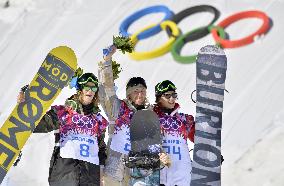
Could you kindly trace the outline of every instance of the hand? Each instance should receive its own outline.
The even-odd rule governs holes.
[[[115,53],[117,48],[113,45],[111,45],[111,46],[105,49],[103,49],[103,56],[104,54],[103,59],[106,61],[110,61],[112,59],[112,55]]]
[[[160,162],[166,166],[169,167],[171,165],[171,161],[169,155],[163,152],[159,154],[160,158]]]
[[[25,97],[24,92],[20,91],[17,97],[17,103],[21,103],[25,101]]]

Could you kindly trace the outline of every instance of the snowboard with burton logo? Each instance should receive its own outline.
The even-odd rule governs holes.
[[[217,186],[221,186],[221,139],[222,119],[223,105],[225,85],[227,65],[227,59],[223,50],[216,46],[209,45],[201,48],[198,54],[196,65],[196,119],[195,130],[192,173],[190,186],[208,185]]]

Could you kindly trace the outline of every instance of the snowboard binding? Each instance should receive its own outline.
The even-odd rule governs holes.
[[[131,168],[137,168],[150,169],[154,170],[156,169],[160,169],[160,161],[159,156],[160,155],[147,152],[136,152],[130,151],[128,157],[124,159],[124,164],[125,162],[126,167]]]

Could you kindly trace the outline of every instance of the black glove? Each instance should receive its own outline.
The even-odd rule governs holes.
[[[22,153],[21,150],[18,156],[13,165],[13,166],[17,166],[17,165],[19,162],[22,156]]]
[[[26,85],[21,88],[21,92],[23,92],[24,93],[27,89],[29,85]]]

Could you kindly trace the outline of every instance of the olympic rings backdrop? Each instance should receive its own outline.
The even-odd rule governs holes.
[[[223,48],[235,48],[247,45],[253,43],[257,38],[262,37],[270,30],[270,19],[264,12],[257,10],[249,10],[235,13],[216,23],[220,16],[220,11],[214,7],[209,5],[200,5],[187,8],[179,12],[175,13],[167,7],[163,5],[158,5],[154,6],[150,6],[133,13],[123,20],[119,29],[121,35],[131,37],[134,46],[141,40],[148,38],[162,31],[168,32],[169,40],[161,46],[151,51],[140,52],[134,51],[129,54],[132,59],[137,60],[146,60],[161,56],[170,51],[175,61],[185,64],[196,62],[196,55],[188,56],[182,56],[181,51],[185,44],[199,39],[211,33],[211,34],[215,41],[215,44]],[[226,37],[227,35],[225,31],[226,27],[240,20],[251,18],[256,18],[261,20],[262,24],[256,31],[245,37],[235,40],[231,40]],[[183,31],[178,27],[178,23],[185,18],[196,13],[200,13],[201,12],[209,12],[214,16],[211,22],[206,24],[198,28],[191,29],[190,31]],[[142,28],[134,33],[128,33],[128,27],[143,16],[153,13],[163,13],[164,17],[161,22]]]
[[[222,185],[229,186],[283,185],[284,181],[283,173],[284,163],[281,163],[284,153],[282,146],[284,127],[284,108],[283,99],[284,91],[283,64],[284,54],[284,23],[284,0],[264,1],[255,0],[217,1],[200,0],[196,1],[184,0],[109,0],[100,2],[92,0],[52,0],[48,1],[34,0],[11,0],[9,8],[0,7],[1,20],[0,25],[0,82],[1,86],[0,97],[0,119],[3,124],[15,105],[18,92],[22,86],[30,82],[49,50],[55,46],[64,45],[70,46],[75,52],[80,66],[87,72],[98,73],[98,62],[102,60],[102,49],[110,45],[113,39],[113,35],[117,35],[121,24],[127,17],[139,10],[161,4],[166,6],[172,11],[169,17],[176,15],[181,11],[199,5],[208,4],[219,10],[219,16],[212,25],[217,26],[226,18],[243,11],[250,10],[261,10],[274,22],[267,35],[256,42],[237,48],[226,48],[225,52],[228,58],[228,64],[226,88],[230,93],[225,93],[222,135],[222,152],[225,159],[222,169]],[[190,100],[191,92],[196,89],[196,63],[185,64],[177,62],[173,57],[170,49],[166,54],[149,60],[136,61],[119,51],[114,54],[113,59],[119,63],[122,70],[115,82],[117,88],[116,92],[119,98],[125,98],[125,87],[129,78],[139,76],[144,78],[147,84],[147,95],[150,103],[155,103],[154,87],[159,82],[169,79],[176,85],[180,107],[179,112],[196,115],[196,104]],[[34,186],[39,185],[48,186],[48,170],[54,144],[54,137],[52,133],[45,134],[34,134],[26,145],[21,160],[8,177],[6,186]],[[209,25],[216,15],[212,11],[193,14],[184,18],[177,24],[180,31],[180,37],[174,37],[176,43],[181,36],[188,37],[186,33]],[[262,20],[258,18],[248,18],[235,22],[223,29],[231,36],[229,40],[240,39],[253,33],[262,25]],[[160,29],[157,34],[144,39],[139,37],[136,47],[136,52],[148,51],[160,47],[170,39],[167,30]],[[152,24],[158,25],[167,19],[163,20],[166,14],[161,11],[147,14],[132,23],[126,31],[132,35],[146,27]],[[216,43],[211,32],[196,40],[187,42],[181,50],[181,57],[196,54],[203,45]],[[64,104],[65,100],[77,91],[66,87],[59,96],[54,105]],[[0,5],[7,1],[1,0]],[[191,37],[198,37],[194,33]],[[227,33],[224,37],[228,40]]]

